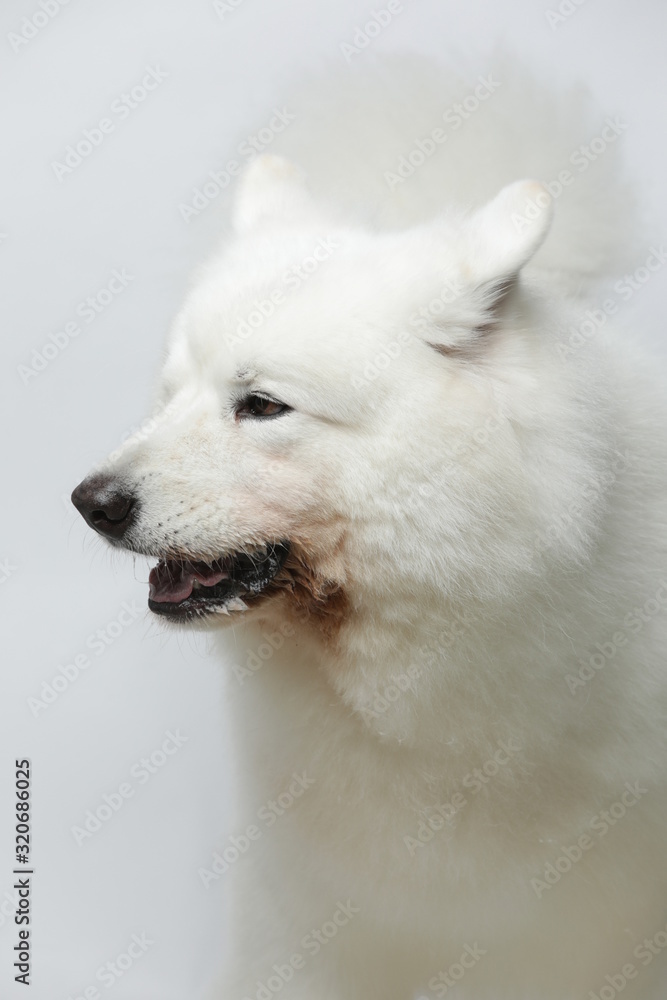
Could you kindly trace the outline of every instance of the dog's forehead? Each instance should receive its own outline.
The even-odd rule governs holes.
[[[232,378],[247,358],[289,356],[297,364],[305,352],[326,355],[342,348],[353,356],[392,332],[405,294],[395,276],[397,268],[405,272],[403,255],[396,239],[379,239],[365,233],[316,230],[312,231],[263,234],[260,239],[240,241],[206,267],[185,304],[174,331],[170,353],[183,358],[186,353],[200,366],[214,367],[220,373]]]

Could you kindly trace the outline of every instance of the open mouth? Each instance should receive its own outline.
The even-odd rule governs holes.
[[[265,548],[251,553],[232,553],[210,563],[175,559],[162,560],[150,571],[148,607],[155,613],[179,621],[202,617],[208,614],[221,613],[225,614],[242,610],[269,586],[282,567],[289,552],[289,542],[269,543]]]

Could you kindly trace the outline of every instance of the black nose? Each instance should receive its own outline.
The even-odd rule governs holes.
[[[104,475],[95,475],[83,480],[71,494],[71,500],[86,521],[95,530],[108,538],[121,539],[132,522],[137,500],[126,486],[113,477]]]

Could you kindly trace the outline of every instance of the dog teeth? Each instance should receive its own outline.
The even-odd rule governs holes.
[[[212,609],[215,613],[229,615],[233,611],[244,611],[248,609],[247,605],[244,601],[237,597],[235,597],[223,604],[217,605]]]

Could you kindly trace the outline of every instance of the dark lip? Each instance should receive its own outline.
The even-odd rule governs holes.
[[[238,597],[249,604],[267,588],[281,570],[288,556],[290,547],[289,541],[268,544],[262,552],[257,554],[235,553],[223,557],[228,566],[229,578],[211,587],[202,588],[180,602],[159,602],[148,599],[148,607],[154,613],[173,622],[181,623],[196,620],[224,611],[225,606]],[[171,557],[168,562],[178,562]]]

